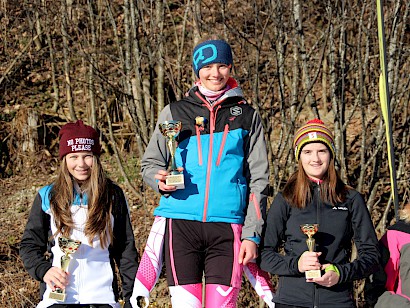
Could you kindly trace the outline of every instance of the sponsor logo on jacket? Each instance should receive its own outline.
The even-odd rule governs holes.
[[[339,210],[346,211],[349,209],[347,207],[343,206],[335,206],[331,209],[335,210]]]
[[[233,106],[235,107],[231,107],[230,110],[231,115],[236,116],[238,116],[242,114],[242,108],[238,106]]]

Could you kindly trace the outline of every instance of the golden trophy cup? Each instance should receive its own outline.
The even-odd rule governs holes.
[[[77,251],[81,244],[81,242],[77,240],[73,240],[69,238],[61,237],[58,238],[58,243],[60,248],[64,253],[64,254],[61,258],[61,269],[67,272],[68,267],[71,260],[71,256],[69,255],[73,254]],[[57,288],[54,291],[50,292],[49,297],[51,299],[64,302],[66,297],[65,289]]]
[[[306,241],[308,248],[309,252],[314,252],[315,250],[315,240],[312,236],[317,233],[319,225],[317,224],[303,224],[299,226],[301,227],[300,228],[303,233],[308,236],[307,240]],[[306,278],[310,279],[311,278],[317,278],[321,277],[321,270],[319,269],[317,270],[310,270],[305,272],[305,274]]]
[[[160,124],[159,123],[159,128],[162,134],[167,140],[167,145],[171,156],[169,165],[168,170],[168,175],[166,179],[166,185],[174,186],[178,189],[182,189],[185,187],[184,182],[184,177],[182,172],[178,171],[175,160],[175,154],[177,146],[176,138],[179,134],[183,124],[179,121],[166,121]]]

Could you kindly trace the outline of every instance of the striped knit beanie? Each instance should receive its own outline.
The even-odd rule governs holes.
[[[324,122],[318,119],[314,119],[309,121],[297,131],[294,137],[293,144],[294,149],[295,153],[295,157],[298,162],[300,155],[302,149],[306,144],[314,142],[319,142],[325,144],[331,152],[333,157],[335,157],[335,151],[334,140],[331,132],[324,124]]]

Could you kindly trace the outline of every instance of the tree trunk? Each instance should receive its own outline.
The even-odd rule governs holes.
[[[71,82],[69,53],[70,53],[68,44],[67,21],[68,17],[67,12],[67,4],[66,0],[61,0],[62,19],[61,26],[62,37],[63,41],[64,75],[65,79],[66,97],[67,104],[68,104],[70,120],[72,121],[76,121],[77,117],[75,112],[72,91]]]
[[[90,117],[90,125],[95,128],[97,127],[97,118],[96,109],[94,83],[95,83],[94,76],[94,68],[97,67],[98,59],[97,61],[95,52],[97,47],[96,33],[94,16],[93,3],[91,0],[87,0],[88,5],[89,19],[91,30],[90,28],[91,36],[90,49],[91,53],[89,55],[90,62],[88,66],[88,91],[89,95]]]
[[[164,53],[165,55],[164,49],[163,38],[164,12],[164,5],[163,0],[156,0],[156,23],[158,28],[156,38],[158,48],[157,51],[157,58],[156,56],[157,62],[156,66],[157,80],[157,114],[163,109],[165,104],[164,91],[164,78],[165,74],[164,63]]]
[[[36,110],[28,107],[26,114],[26,123],[23,123],[22,130],[21,138],[22,142],[22,151],[27,154],[32,154],[38,151],[38,135],[37,130],[39,118]]]
[[[146,114],[144,110],[143,100],[142,79],[143,71],[141,65],[141,58],[142,58],[139,47],[138,38],[136,31],[137,24],[136,21],[136,12],[133,1],[130,1],[130,12],[131,30],[132,44],[131,42],[132,50],[131,49],[132,55],[133,70],[135,78],[131,78],[130,83],[131,81],[132,97],[133,99],[128,101],[136,106],[132,109],[137,113],[134,115],[132,115],[135,125],[138,129],[138,135],[142,142],[142,149],[140,150],[145,150],[145,148],[148,144],[148,138],[147,123]]]

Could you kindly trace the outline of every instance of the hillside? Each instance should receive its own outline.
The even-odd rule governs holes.
[[[263,0],[197,1],[131,1],[127,0],[101,1],[70,0],[54,1],[39,0],[31,1],[3,0],[0,5],[1,34],[0,43],[0,193],[3,198],[0,204],[0,301],[3,307],[35,307],[38,286],[24,270],[17,254],[22,231],[37,189],[51,181],[57,168],[58,129],[65,123],[81,119],[99,130],[103,144],[103,159],[110,176],[123,187],[129,200],[138,249],[142,252],[152,221],[152,212],[159,197],[143,185],[139,172],[139,162],[154,128],[157,116],[165,105],[182,97],[195,81],[191,66],[192,48],[198,41],[215,34],[227,40],[233,48],[234,58],[233,74],[241,86],[248,101],[261,114],[269,153],[271,197],[279,191],[295,166],[291,142],[294,131],[309,118],[318,117],[330,126],[335,137],[338,164],[344,181],[363,194],[378,236],[394,221],[395,209],[391,197],[393,188],[390,177],[385,120],[382,116],[379,93],[380,60],[375,1],[267,1]],[[397,207],[409,203],[410,165],[410,25],[410,1],[384,1],[387,63],[392,120],[392,137],[395,157],[394,168],[397,172]],[[238,307],[258,307],[258,300],[245,280]],[[153,295],[153,304],[164,308],[169,301],[163,276]],[[359,284],[356,296],[359,307],[363,293]]]

